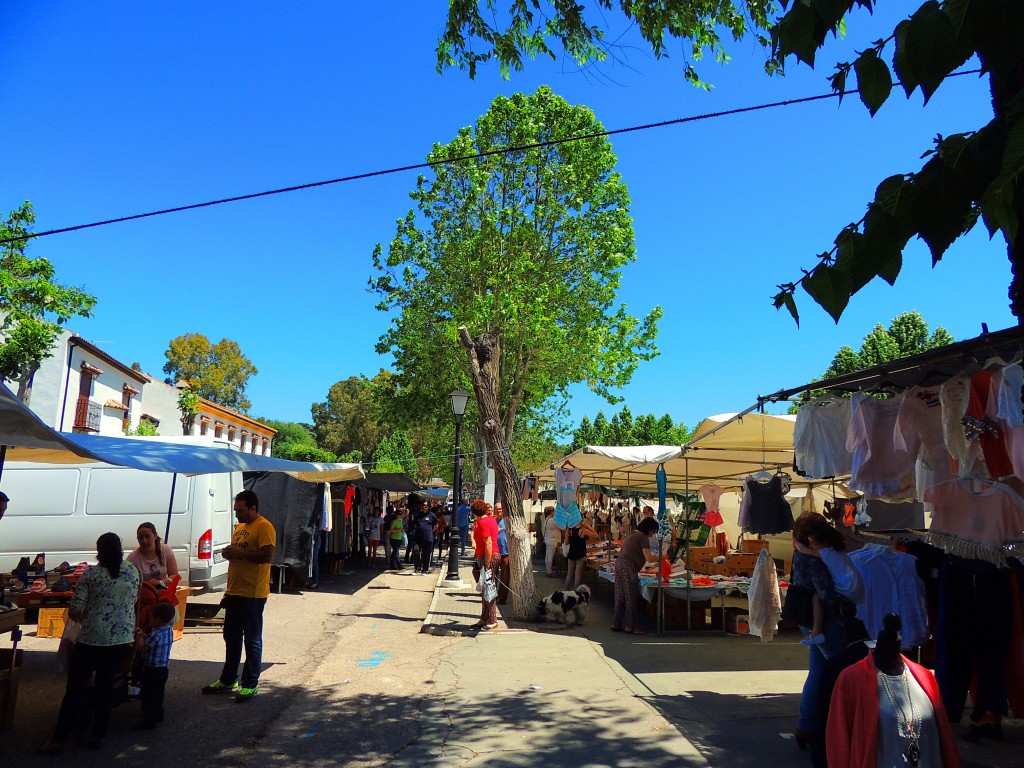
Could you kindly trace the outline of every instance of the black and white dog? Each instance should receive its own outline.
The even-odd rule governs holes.
[[[576,591],[562,590],[557,590],[540,601],[538,605],[539,616],[545,621],[564,623],[566,629],[574,624],[583,625],[586,620],[591,592],[587,585],[581,585]]]

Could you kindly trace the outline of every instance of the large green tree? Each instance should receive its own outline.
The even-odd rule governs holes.
[[[29,258],[26,251],[35,217],[31,203],[27,201],[0,220],[0,304],[0,379],[16,381],[18,385],[18,397],[27,404],[30,400],[33,377],[42,362],[53,355],[55,343],[63,325],[73,317],[90,317],[97,299],[82,289],[61,285],[55,281],[56,270],[53,264],[43,257]]]
[[[276,431],[272,444],[271,455],[276,458],[293,459],[294,449],[298,446],[317,448],[317,444],[309,425],[296,422],[289,422],[257,416],[256,420],[268,426]]]
[[[427,479],[420,477],[414,450],[408,435],[402,430],[394,430],[391,434],[383,436],[373,454],[373,471],[384,473],[404,473],[414,480]]]
[[[448,143],[435,145],[427,159],[435,165],[433,178],[421,177],[411,195],[417,207],[397,222],[397,232],[388,249],[377,246],[373,261],[380,274],[370,285],[381,297],[378,308],[393,313],[391,325],[378,344],[378,352],[394,354],[397,397],[407,413],[433,414],[436,422],[451,421],[447,393],[470,384],[475,395],[470,415],[492,463],[507,508],[515,615],[525,617],[534,607],[529,548],[516,469],[509,452],[520,410],[537,411],[573,383],[581,382],[613,401],[612,390],[627,383],[640,362],[654,356],[659,307],[640,320],[615,303],[622,268],[636,257],[627,188],[615,170],[615,156],[608,141],[599,138],[557,145],[544,144],[566,137],[598,134],[603,128],[589,109],[570,105],[543,86],[532,94],[496,98],[487,112]],[[514,153],[503,150],[530,146]]]
[[[886,102],[897,82],[908,98],[920,89],[926,103],[947,77],[967,62],[977,60],[992,97],[994,119],[969,132],[937,137],[933,147],[923,148],[925,161],[919,169],[896,173],[880,182],[865,214],[844,228],[799,279],[780,284],[774,302],[799,321],[795,295],[801,287],[838,322],[852,296],[877,277],[894,284],[901,271],[903,250],[913,237],[925,241],[935,265],[952,243],[982,220],[990,235],[1001,234],[1011,266],[1010,308],[1019,321],[1024,321],[1024,70],[1024,3],[1019,0],[927,0],[888,34],[857,54],[853,61],[840,63],[829,79],[834,90],[843,95],[855,81],[860,99],[873,116]],[[878,0],[798,0],[727,2],[711,0],[670,0],[654,3],[601,0],[588,4],[537,0],[452,0],[446,27],[438,46],[438,69],[456,65],[475,75],[477,63],[496,58],[504,75],[521,68],[523,55],[551,54],[559,47],[580,63],[608,56],[608,26],[623,18],[637,26],[658,57],[666,55],[666,39],[691,42],[694,59],[709,49],[720,59],[726,58],[717,29],[728,29],[737,38],[751,31],[767,46],[764,30],[770,30],[769,72],[779,70],[790,57],[813,67],[828,36],[844,37],[849,14],[855,7],[872,11]],[[691,81],[700,82],[687,61],[684,72]]]
[[[325,449],[339,455],[353,456],[357,452],[363,459],[372,456],[384,434],[390,431],[389,423],[383,418],[381,405],[382,391],[391,388],[391,372],[382,370],[372,379],[362,376],[352,376],[337,382],[330,387],[325,401],[313,403],[311,407],[316,443]]]
[[[200,396],[218,404],[246,413],[252,404],[244,395],[249,377],[258,373],[257,367],[242,353],[237,342],[225,338],[213,345],[204,334],[192,333],[179,336],[171,340],[165,355],[167,362],[162,369],[168,376],[168,382],[172,384],[179,380],[186,380],[191,390]]]

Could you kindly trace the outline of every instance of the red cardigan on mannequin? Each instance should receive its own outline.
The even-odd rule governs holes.
[[[872,653],[862,660],[844,670],[838,678],[831,701],[826,733],[826,746],[829,765],[847,768],[877,768],[877,734],[879,711],[877,672]],[[905,665],[932,702],[939,736],[944,768],[962,768],[961,758],[946,714],[935,678],[927,669],[901,656]]]

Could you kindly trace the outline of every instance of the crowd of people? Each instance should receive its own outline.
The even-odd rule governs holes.
[[[808,595],[799,623],[808,650],[808,672],[801,696],[795,738],[801,749],[811,748],[814,765],[873,766],[903,765],[959,768],[960,758],[933,674],[901,654],[900,617],[890,613],[877,637],[871,639],[855,610],[866,598],[864,582],[847,552],[845,537],[822,515],[808,512],[794,521],[791,593]],[[138,544],[126,557],[119,536],[107,532],[96,542],[96,565],[80,575],[68,616],[81,627],[69,659],[65,692],[51,739],[37,747],[41,754],[61,754],[76,728],[88,727],[88,746],[102,748],[108,729],[117,677],[131,679],[142,705],[138,730],[156,729],[164,717],[163,703],[172,646],[172,627],[178,619],[172,592],[179,574],[173,551],[161,540],[154,524],[146,522],[135,532]],[[417,574],[429,573],[436,553],[454,545],[463,555],[470,536],[482,613],[474,627],[485,632],[497,628],[497,606],[508,600],[510,576],[508,539],[502,503],[492,506],[480,498],[447,510],[414,494],[395,507],[365,520],[366,552],[372,568],[382,542],[385,560],[394,571],[410,563]],[[240,704],[257,696],[262,662],[262,626],[276,544],[274,526],[260,514],[257,494],[245,490],[235,497],[236,528],[222,556],[230,563],[223,602],[225,661],[218,679],[201,689],[203,694],[232,694]],[[612,631],[644,635],[636,616],[640,569],[658,560],[658,521],[650,506],[622,516],[619,529],[627,531],[615,565]],[[587,517],[563,530],[554,525],[555,508],[544,509],[539,538],[544,542],[546,575],[554,576],[554,554],[560,542],[567,563],[566,590],[574,590],[580,583],[587,542],[599,536]],[[140,596],[148,591],[158,596],[150,604]],[[95,694],[87,694],[87,685],[95,674]]]
[[[469,530],[468,505],[462,505],[454,512],[439,503],[428,504],[418,495],[412,494],[386,511],[374,508],[361,522],[365,546],[365,552],[370,568],[377,568],[378,551],[387,569],[399,571],[410,564],[418,575],[428,573],[436,566],[443,566],[452,540],[460,544],[461,554],[465,555],[465,545]]]

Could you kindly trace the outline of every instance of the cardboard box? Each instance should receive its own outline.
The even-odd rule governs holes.
[[[0,635],[9,632],[24,622],[26,614],[26,610],[22,608],[11,611],[6,611],[0,614]]]
[[[178,587],[175,594],[178,601],[177,612],[178,610],[178,619],[173,628],[173,640],[176,641],[183,638],[187,598],[190,591],[189,587]]]
[[[38,615],[36,637],[59,638],[62,636],[67,620],[68,609],[59,607],[43,607],[38,610]]]
[[[749,539],[745,539],[742,543],[742,552],[747,553],[758,554],[763,549],[769,549],[769,540]]]
[[[731,553],[726,556],[723,575],[730,576],[751,576],[757,563],[758,555],[750,553]]]
[[[687,567],[691,570],[703,573],[707,572],[701,569],[706,567],[718,553],[717,548],[713,546],[706,546],[702,547],[690,547],[687,560]]]

